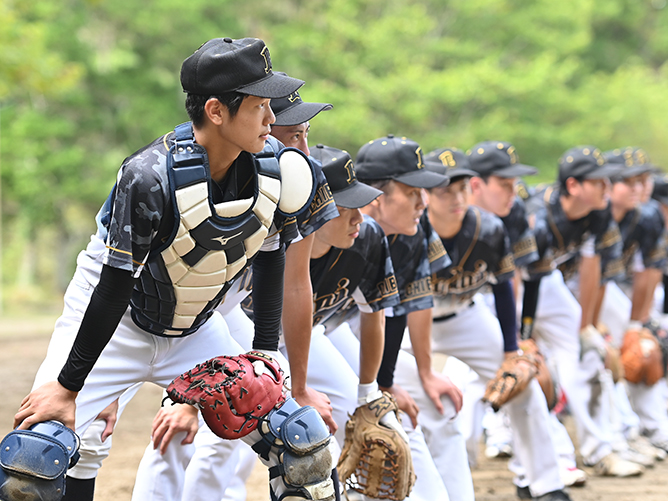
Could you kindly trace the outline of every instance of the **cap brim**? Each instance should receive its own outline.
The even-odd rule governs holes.
[[[277,114],[276,115],[276,122],[272,125],[287,126],[297,125],[309,121],[322,111],[330,110],[334,107],[328,103],[321,103],[302,102]]]
[[[422,169],[396,176],[393,179],[397,181],[413,187],[429,189],[445,184],[449,183],[449,176],[431,171],[427,169]]]
[[[617,165],[613,164],[603,164],[594,170],[582,176],[582,179],[600,179],[613,177],[618,176],[623,168]]]
[[[638,176],[643,174],[652,172],[652,169],[647,165],[639,165],[631,167],[620,166],[618,172],[612,176],[616,178],[626,179],[631,177]]]
[[[522,164],[513,164],[503,168],[491,171],[490,174],[500,177],[507,178],[520,177],[530,175],[534,175],[538,173],[538,169],[534,167]]]
[[[354,180],[352,184],[342,190],[334,191],[333,195],[336,205],[345,208],[354,209],[361,208],[367,205],[383,193],[382,191]]]
[[[272,74],[261,80],[236,89],[237,92],[259,97],[272,99],[286,97],[298,90],[304,83],[304,81],[287,76],[277,74],[272,72]]]

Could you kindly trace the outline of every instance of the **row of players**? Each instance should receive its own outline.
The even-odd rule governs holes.
[[[512,144],[496,141],[480,143],[467,155],[449,147],[423,156],[417,142],[391,135],[364,144],[353,161],[346,152],[319,144],[310,151],[306,142],[311,118],[331,105],[303,102],[286,75],[280,95],[246,84],[247,95],[235,105],[219,97],[221,82],[215,81],[215,92],[182,70],[182,83],[189,94],[207,97],[189,107],[197,142],[207,150],[211,180],[211,205],[242,198],[253,173],[244,172],[239,152],[263,150],[269,129],[284,145],[296,147],[320,162],[323,172],[308,211],[277,226],[274,239],[224,291],[214,314],[195,319],[194,335],[178,337],[151,316],[151,298],[121,298],[118,319],[88,317],[91,303],[109,304],[98,284],[108,282],[117,296],[120,284],[160,291],[159,270],[146,280],[154,250],[141,237],[164,235],[159,216],[172,208],[145,195],[171,189],[160,172],[146,182],[147,191],[138,190],[136,175],[127,165],[163,163],[172,134],[161,138],[125,162],[116,188],[100,215],[101,230],[79,258],[77,272],[66,296],[66,313],[59,321],[46,359],[15,420],[23,426],[53,417],[74,428],[74,415],[50,411],[60,384],[77,399],[76,429],[84,434],[80,464],[68,472],[67,499],[92,499],[95,475],[108,450],[114,421],[145,380],[164,385],[209,355],[263,348],[289,369],[292,395],[301,404],[316,407],[340,444],[347,415],[386,389],[395,395],[407,417],[401,424],[411,447],[417,480],[409,499],[474,499],[466,437],[475,438],[481,416],[474,383],[465,382],[465,399],[457,385],[469,369],[482,384],[494,376],[503,359],[518,352],[515,296],[523,297],[522,332],[531,334],[551,362],[576,423],[581,457],[601,475],[627,476],[641,474],[639,437],[615,434],[608,403],[624,396],[608,380],[596,333],[591,331],[607,283],[631,263],[639,299],[628,319],[644,321],[649,315],[649,291],[655,289],[664,262],[663,219],[660,212],[638,207],[638,192],[652,168],[637,148],[602,155],[595,147],[572,148],[560,158],[558,183],[533,196],[528,217],[523,202],[515,197],[515,180],[537,171],[519,163]],[[256,455],[240,441],[223,441],[210,432],[190,405],[163,406],[154,422],[153,440],[140,464],[134,499],[237,499]],[[550,408],[536,380],[505,407],[514,441],[516,483],[520,497],[539,499],[570,499],[564,483],[573,483],[574,451],[569,436]],[[663,447],[662,386],[628,389],[641,430]],[[220,176],[221,159],[210,133],[259,114],[258,137],[225,137],[225,147],[234,144],[240,150]],[[73,337],[86,321],[96,327],[110,323],[113,339],[90,361],[94,349]],[[266,308],[277,288],[284,301],[283,342],[267,337]],[[432,369],[432,352],[450,355],[442,375]],[[569,290],[563,277],[579,270],[577,297]],[[240,307],[252,292],[253,325]],[[287,490],[278,477],[271,482],[277,497]],[[129,277],[110,276],[111,268],[130,270]],[[212,40],[218,51],[236,40]],[[613,180],[612,210],[607,210],[609,181]],[[269,53],[262,43],[261,60],[265,66]],[[136,229],[139,237],[122,235],[126,228]],[[299,238],[288,238],[293,226],[299,228]],[[206,62],[206,43],[196,56]],[[281,264],[283,245],[292,240]],[[589,334],[582,344],[581,331]]]

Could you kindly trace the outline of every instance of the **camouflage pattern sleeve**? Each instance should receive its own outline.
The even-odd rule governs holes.
[[[623,250],[623,244],[619,227],[613,218],[609,208],[599,211],[593,211],[590,215],[591,220],[590,224],[591,232],[595,239],[595,251],[601,258],[601,279],[602,283],[619,278],[623,275],[624,267],[622,258]]]
[[[641,228],[639,239],[639,245],[645,268],[663,269],[668,261],[666,258],[666,235],[664,218],[660,208],[652,199],[650,202],[641,206],[640,209],[641,216],[639,224]]]
[[[535,236],[528,223],[526,207],[522,199],[518,196],[515,200],[510,212],[507,216],[501,218],[508,233],[512,250],[514,260],[517,267],[523,267],[539,259],[538,252]]]
[[[109,211],[106,227],[106,253],[103,261],[106,265],[129,271],[137,278],[140,274],[158,235],[169,234],[174,224],[173,211],[170,198],[166,170],[166,154],[168,150],[166,136],[159,139],[126,159],[120,169],[115,187],[106,205]]]

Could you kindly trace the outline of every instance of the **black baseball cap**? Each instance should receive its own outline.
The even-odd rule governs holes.
[[[348,152],[321,144],[317,144],[311,151],[311,156],[320,162],[324,173],[333,195],[336,205],[345,208],[360,208],[365,206],[382,194],[382,191],[358,181],[352,159]]]
[[[616,175],[620,170],[619,166],[606,163],[599,149],[594,146],[580,146],[569,149],[565,152],[559,160],[559,180],[562,184],[570,177],[578,179],[598,179],[609,178]]]
[[[357,174],[362,181],[389,180],[394,180],[413,187],[422,188],[432,188],[447,182],[447,177],[426,169],[423,160],[421,148],[416,142],[405,137],[396,137],[392,134],[385,137],[370,141],[359,149],[356,160]]]
[[[322,111],[332,110],[333,106],[327,103],[304,102],[301,97],[298,90],[286,97],[272,99],[270,104],[276,118],[274,125],[283,126],[291,126],[300,124],[309,121]],[[274,72],[278,75],[287,75],[281,72]]]
[[[254,38],[247,38],[235,40],[228,38],[217,38],[208,41],[185,60],[181,68],[181,83],[185,93],[209,96],[234,91],[264,98],[280,98],[292,94],[305,83],[301,80],[295,79],[284,74],[278,74],[273,72],[268,48],[262,40]]]
[[[492,175],[505,178],[511,178],[537,174],[538,170],[534,167],[526,165],[520,163],[513,145],[507,142],[499,141],[487,141],[476,144],[471,149],[468,154],[471,169],[477,172],[477,176],[487,176]]]
[[[654,181],[654,186],[653,191],[651,197],[656,200],[660,202],[661,204],[668,205],[668,175],[657,175],[653,177]]]
[[[654,171],[655,167],[649,163],[649,158],[645,151],[640,148],[634,147],[626,147],[608,151],[602,154],[606,163],[615,165],[619,167],[619,172],[613,177],[613,181],[620,181],[624,179]]]
[[[456,148],[442,148],[431,151],[425,156],[425,165],[428,170],[447,176],[452,183],[459,178],[464,177],[471,177],[479,175],[476,171],[471,170],[468,156],[462,151]]]

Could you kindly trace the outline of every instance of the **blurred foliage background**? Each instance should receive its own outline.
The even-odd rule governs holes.
[[[465,149],[482,140],[496,139],[514,142],[522,162],[541,168],[534,182],[553,180],[558,156],[572,145],[593,144],[605,150],[628,145],[642,146],[657,165],[668,165],[668,152],[664,146],[668,130],[668,11],[665,0],[423,0],[260,0],[247,2],[192,0],[185,2],[173,0],[0,0],[0,88],[1,300],[5,314],[56,309],[74,268],[76,255],[94,229],[93,217],[112,186],[118,166],[127,155],[186,119],[178,76],[181,62],[208,38],[256,36],[267,41],[275,68],[308,81],[301,93],[306,100],[332,102],[336,108],[314,119],[310,140],[346,149],[354,155],[362,143],[388,133],[406,135],[419,142],[425,151],[450,145]]]

